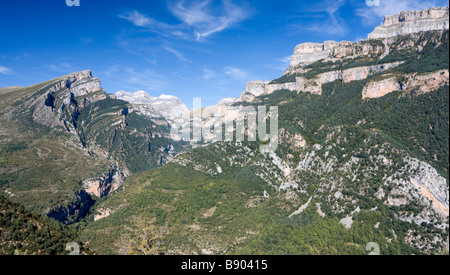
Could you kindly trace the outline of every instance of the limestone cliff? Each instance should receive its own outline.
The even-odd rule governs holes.
[[[433,8],[422,11],[405,11],[399,14],[386,17],[383,25],[379,26],[369,35],[367,40],[362,40],[358,43],[345,41],[340,42],[328,41],[321,43],[305,43],[297,45],[291,58],[290,66],[279,80],[270,82],[256,81],[249,81],[240,98],[235,102],[254,102],[255,98],[261,95],[267,95],[279,90],[285,90],[318,94],[322,94],[322,85],[339,80],[345,83],[364,80],[373,75],[385,72],[403,64],[405,59],[395,59],[391,62],[385,60],[392,52],[409,51],[416,51],[421,52],[429,44],[440,44],[448,38],[449,20],[449,7]],[[414,76],[408,76],[408,81],[400,84],[395,77],[384,77],[383,80],[369,83],[363,93],[363,98],[373,98],[383,96],[395,90],[412,90],[411,86],[419,87],[424,92],[433,91],[447,83],[445,73],[438,75]],[[433,78],[426,86],[425,83],[427,77]],[[425,35],[430,31],[435,31],[430,35]],[[365,66],[358,66],[359,63]]]
[[[82,185],[87,193],[95,196],[99,198],[105,197],[111,193],[119,188],[122,184],[125,178],[121,170],[115,165],[113,165],[108,172],[98,178],[84,181]]]
[[[401,62],[395,62],[369,66],[365,66],[341,70],[333,70],[329,72],[322,73],[311,79],[304,77],[296,77],[296,82],[290,82],[278,84],[269,84],[268,82],[256,81],[252,81],[248,83],[243,93],[237,102],[252,102],[258,95],[267,95],[279,90],[286,90],[316,94],[322,94],[322,85],[328,83],[340,80],[344,83],[347,83],[353,81],[364,80],[368,77],[374,74],[383,72],[396,67],[403,63]]]
[[[438,8],[433,8],[421,11],[404,11],[399,14],[386,16],[383,24],[377,27],[373,32],[368,35],[368,39],[381,39],[394,37],[402,35],[435,30],[445,30],[449,28],[449,7],[440,7]]]
[[[291,58],[290,66],[286,73],[291,73],[305,66],[321,60],[328,61],[332,61],[344,59],[352,59],[357,57],[366,56],[368,57],[376,55],[385,50],[385,47],[381,44],[357,43],[346,41],[339,42],[331,41],[326,41],[323,43],[304,43],[295,47],[294,53]]]
[[[424,74],[410,74],[402,77],[402,79],[398,79],[398,76],[390,76],[388,75],[383,79],[376,81],[369,82],[364,88],[362,94],[362,99],[379,98],[395,91],[402,91],[406,92],[415,91],[419,94],[435,91],[441,87],[449,85],[449,70],[440,70],[440,71]]]
[[[115,94],[117,98],[128,102],[132,104],[137,108],[142,107],[140,112],[144,115],[151,114],[153,117],[155,113],[160,116],[169,121],[172,121],[181,117],[190,111],[185,104],[178,98],[174,96],[168,95],[162,95],[158,97],[154,97],[145,92],[141,90],[134,93],[129,93],[124,91],[120,91]],[[142,112],[144,110],[149,110],[152,109],[155,111],[147,112]]]
[[[34,93],[25,105],[26,109],[33,109],[33,120],[38,123],[51,128],[58,126],[64,127],[70,132],[75,133],[76,125],[73,124],[73,118],[77,116],[80,108],[83,108],[93,103],[108,98],[105,92],[102,88],[99,79],[93,77],[91,71],[88,70],[68,75],[55,80]]]
[[[295,48],[293,56],[291,58],[289,72],[296,69],[296,68],[311,64],[320,60],[336,60],[352,58],[360,56],[367,56],[376,55],[379,53],[384,51],[384,46],[381,44],[357,43],[345,41],[340,42],[330,41],[326,41],[323,43],[304,43],[299,45]]]

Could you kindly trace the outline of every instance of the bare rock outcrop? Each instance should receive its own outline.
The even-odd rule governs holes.
[[[344,83],[347,83],[353,81],[363,80],[373,74],[380,73],[399,66],[403,62],[394,62],[392,63],[381,64],[370,66],[366,66],[353,68],[342,70],[336,70],[320,74],[314,78],[310,79],[303,77],[296,77],[296,82],[290,82],[278,84],[270,84],[259,81],[254,81],[249,83],[241,96],[236,102],[252,102],[257,95],[268,95],[279,90],[285,90],[316,94],[322,94],[322,85],[328,83],[340,80]],[[265,91],[262,94],[261,91]]]
[[[262,81],[258,80],[259,81],[249,81],[246,86],[238,101],[243,102],[250,102],[254,100],[254,98],[263,94],[264,94],[265,90],[266,83]]]
[[[74,73],[65,77],[56,83],[49,89],[49,93],[54,93],[62,90],[67,89],[77,97],[86,95],[94,92],[103,90],[101,86],[99,78],[93,78],[91,71],[86,70],[80,72]]]
[[[116,98],[126,101],[130,103],[135,107],[142,106],[141,110],[144,115],[152,117],[155,113],[167,120],[172,121],[177,119],[190,112],[185,104],[178,98],[174,96],[168,95],[162,95],[158,97],[151,96],[151,95],[144,91],[141,90],[133,93],[129,93],[124,91],[120,91],[116,93]],[[153,111],[149,112],[145,112],[145,110],[149,110],[152,109]]]
[[[424,74],[417,74],[417,73],[404,76],[401,80],[396,76],[389,76],[381,80],[369,82],[364,88],[362,94],[362,99],[368,99],[379,98],[395,91],[400,91],[409,92],[414,91],[418,94],[428,93],[436,90],[444,86],[449,86],[449,70],[440,70],[440,71]]]
[[[291,58],[290,65],[290,69],[299,67],[303,67],[321,60],[327,61],[354,58],[360,56],[367,56],[384,51],[384,46],[376,44],[360,43],[345,41],[340,42],[330,41],[326,41],[323,43],[306,43],[300,44],[295,48],[293,56]]]
[[[84,181],[82,185],[88,194],[93,195],[99,198],[102,198],[108,195],[112,192],[117,190],[124,182],[125,178],[122,172],[116,165],[112,165],[109,171],[103,175],[98,178]]]
[[[388,78],[368,83],[364,88],[362,94],[363,99],[368,99],[379,98],[384,96],[395,91],[397,91],[401,90],[401,86],[399,82],[395,76],[393,76]]]
[[[107,96],[105,92],[102,88],[99,79],[93,77],[91,71],[87,70],[68,75],[57,79],[53,82],[37,91],[31,96],[25,106],[29,109],[33,109],[33,120],[42,125],[53,128],[58,126],[67,128],[72,131],[74,127],[71,121],[66,120],[67,117],[76,117],[78,110],[98,101],[105,99]]]
[[[449,7],[440,7],[438,8],[433,8],[421,11],[404,11],[399,14],[386,16],[383,24],[377,27],[373,32],[368,35],[368,39],[381,39],[394,37],[402,35],[435,30],[444,30],[449,29]]]

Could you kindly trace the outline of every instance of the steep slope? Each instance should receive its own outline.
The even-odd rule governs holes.
[[[29,209],[38,213],[45,214],[70,224],[88,216],[91,207],[95,202],[96,197],[103,197],[120,188],[124,178],[134,172],[141,171],[162,165],[184,147],[168,139],[169,130],[167,121],[149,107],[136,107],[110,96],[101,88],[100,80],[93,77],[90,71],[83,71],[25,88],[3,89],[0,94],[1,155],[0,159],[1,191],[10,194],[11,199],[24,205]]]
[[[21,206],[10,202],[3,194],[0,194],[0,255],[64,255],[70,252],[65,251],[67,244],[75,240],[74,233],[67,228],[53,224],[48,220],[28,212]]]
[[[408,33],[385,41],[372,39],[356,43],[334,45],[328,56],[299,57],[297,49],[293,58],[296,64],[288,69],[283,77],[272,82],[251,82],[233,107],[238,112],[247,105],[279,107],[279,147],[274,153],[259,152],[259,142],[220,142],[178,155],[165,166],[135,175],[124,183],[125,190],[98,205],[98,211],[109,213],[87,227],[82,237],[98,253],[122,253],[123,240],[134,236],[133,220],[140,218],[161,228],[166,233],[164,241],[168,254],[198,253],[203,254],[367,254],[366,246],[376,242],[382,254],[430,254],[448,252],[449,204],[448,166],[449,98],[448,69],[449,36],[448,29]]]

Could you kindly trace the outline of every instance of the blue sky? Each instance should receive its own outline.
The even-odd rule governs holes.
[[[1,0],[0,7],[0,87],[31,85],[73,72],[89,69],[102,80],[102,85],[110,94],[122,90],[130,92],[144,90],[155,96],[170,94],[178,96],[190,107],[193,97],[201,97],[204,105],[213,105],[223,97],[238,97],[249,80],[271,80],[280,76],[288,66],[290,57],[296,45],[305,42],[322,42],[326,40],[342,40],[357,41],[366,37],[383,20],[383,15],[411,9],[423,9],[436,6],[448,6],[448,1],[434,0],[380,0],[381,7],[368,7],[365,0],[324,0],[320,1],[286,0],[154,0],[150,1],[134,0],[80,0],[80,7],[67,7],[65,0]]]

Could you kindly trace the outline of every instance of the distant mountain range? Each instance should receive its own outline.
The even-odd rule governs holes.
[[[134,93],[129,93],[124,91],[120,91],[116,93],[117,99],[120,99],[136,105],[148,105],[150,106],[163,117],[169,120],[173,120],[181,117],[189,112],[189,110],[184,103],[182,103],[180,99],[174,96],[166,95],[162,95],[158,97],[154,97],[145,92],[141,90]]]
[[[278,148],[272,152],[259,150],[264,141],[230,141],[198,143],[171,139],[170,131],[173,124],[194,114],[200,110],[191,110],[177,97],[166,95],[155,97],[143,91],[108,94],[90,71],[82,71],[28,87],[0,88],[0,187],[2,208],[14,205],[11,217],[24,217],[20,224],[29,224],[29,232],[47,222],[26,213],[44,216],[60,222],[63,230],[50,225],[40,228],[58,236],[48,243],[52,250],[25,242],[23,250],[12,237],[1,235],[0,253],[25,253],[27,248],[42,253],[61,253],[61,242],[77,233],[76,239],[89,254],[140,254],[136,236],[160,236],[158,251],[170,254],[369,254],[367,247],[377,246],[382,254],[449,254],[449,11],[448,7],[406,12],[390,16],[365,39],[359,42],[304,43],[296,47],[289,67],[280,78],[270,81],[250,81],[239,98],[225,98],[216,105],[202,110],[228,112],[221,120],[230,122],[240,115],[245,116],[249,106],[266,107],[277,106],[279,115]],[[208,128],[217,118],[203,116],[200,124]],[[1,232],[10,232],[14,226],[1,222]]]

